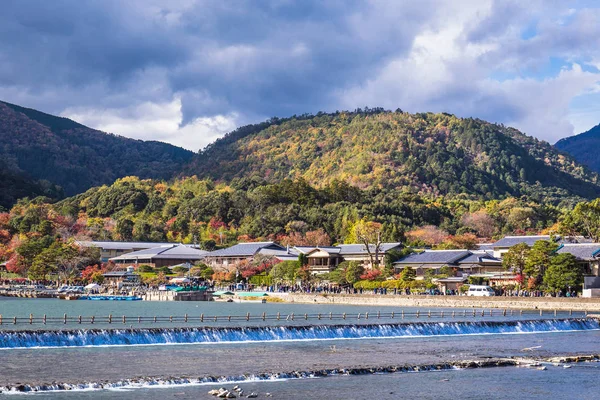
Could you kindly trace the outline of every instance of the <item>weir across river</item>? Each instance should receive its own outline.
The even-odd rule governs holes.
[[[495,320],[411,321],[355,323],[309,324],[295,325],[288,323],[284,325],[231,326],[147,327],[131,328],[127,327],[51,330],[10,330],[0,331],[0,349],[46,348],[51,347],[158,345],[189,344],[210,344],[239,342],[267,342],[321,340],[386,339],[463,335],[474,335],[565,332],[596,330],[600,330],[600,321],[588,318],[575,318],[553,319]]]
[[[544,310],[485,309],[455,310],[450,309],[442,310],[416,310],[412,309],[409,311],[348,313],[266,313],[238,315],[211,315],[202,313],[194,315],[188,314],[163,316],[101,315],[69,315],[65,313],[60,316],[36,315],[32,314],[25,316],[8,316],[0,315],[0,329],[8,329],[12,326],[33,325],[130,325],[145,326],[159,324],[184,324],[189,326],[212,323],[227,323],[281,321],[345,321],[349,322],[385,321],[409,319],[413,320],[424,319],[454,319],[458,318],[481,319],[496,317],[511,317],[584,318],[588,317],[597,318],[600,314],[591,314],[586,311]]]

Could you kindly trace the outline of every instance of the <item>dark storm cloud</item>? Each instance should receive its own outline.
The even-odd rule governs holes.
[[[93,2],[58,1],[11,1],[3,6],[3,11],[0,17],[0,51],[11,56],[14,61],[11,70],[0,77],[4,83],[22,83],[30,86],[41,85],[79,85],[95,80],[106,80],[118,82],[128,78],[136,70],[150,66],[173,66],[185,59],[187,50],[171,35],[169,30],[155,21],[141,18],[127,2],[98,1]]]
[[[298,1],[284,0],[263,1],[155,0],[4,0],[0,17],[0,99],[77,118],[83,123],[137,137],[167,140],[196,149],[233,126],[269,117],[368,106],[398,107],[413,111],[444,111],[505,122],[529,121],[525,128],[538,129],[532,122],[545,112],[558,115],[563,123],[561,132],[568,128],[568,100],[550,105],[524,99],[523,85],[557,97],[564,88],[573,87],[568,96],[575,96],[595,79],[578,69],[555,80],[540,83],[539,87],[517,79],[524,68],[538,68],[554,56],[569,60],[582,53],[589,62],[598,58],[599,16],[596,10],[574,14],[559,1],[553,0],[550,12],[540,0],[528,2],[484,0],[439,1],[431,0]],[[521,38],[524,29],[535,25],[535,37]],[[507,83],[493,79],[497,75],[506,77]]]
[[[419,24],[425,22],[429,12],[422,7],[406,6],[397,8],[406,17],[395,26],[381,26],[369,7],[361,2],[247,2],[198,2],[187,7],[184,2],[162,8],[156,2],[78,1],[11,1],[4,5],[0,20],[0,52],[10,56],[9,66],[1,70],[0,83],[6,85],[23,85],[34,91],[55,87],[58,92],[66,86],[76,88],[102,81],[105,90],[115,92],[123,89],[136,74],[150,68],[165,68],[171,91],[178,93],[201,91],[214,100],[211,106],[184,104],[188,119],[204,114],[227,111],[220,108],[245,109],[260,115],[278,115],[311,111],[331,105],[330,88],[365,78],[388,58],[407,51]],[[90,93],[90,103],[98,100],[94,93]],[[171,22],[168,15],[178,13]]]

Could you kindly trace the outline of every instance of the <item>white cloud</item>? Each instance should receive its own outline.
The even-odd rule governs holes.
[[[586,71],[577,63],[568,64],[556,75],[543,78],[532,76],[522,77],[514,74],[520,59],[520,52],[509,53],[503,58],[507,43],[520,42],[519,33],[512,28],[498,35],[477,42],[466,40],[465,28],[489,20],[491,9],[489,3],[482,2],[468,12],[453,16],[417,36],[408,55],[395,58],[386,64],[375,77],[337,92],[339,101],[351,109],[365,104],[382,106],[393,109],[398,107],[411,112],[429,111],[454,113],[466,117],[473,116],[514,126],[526,133],[551,142],[573,134],[574,123],[570,105],[573,98],[597,89],[600,78],[600,73]],[[507,73],[505,79],[496,79],[492,76],[495,71]],[[543,53],[552,49],[539,49]]]
[[[488,90],[490,94],[498,97],[501,96],[522,112],[518,118],[514,120],[503,121],[537,137],[553,143],[564,137],[569,136],[575,131],[569,106],[573,98],[585,93],[600,80],[600,74],[583,71],[580,65],[573,64],[571,68],[563,69],[558,76],[540,81],[535,79],[523,79],[519,78],[502,82],[488,81],[483,85],[482,90]]]
[[[66,109],[61,115],[91,127],[107,132],[115,132],[128,137],[147,140],[157,140],[167,142],[193,151],[197,151],[226,133],[235,129],[238,123],[238,115],[234,113],[196,118],[183,125],[183,116],[181,99],[177,97],[166,103],[146,102],[138,105],[119,109],[70,108]]]

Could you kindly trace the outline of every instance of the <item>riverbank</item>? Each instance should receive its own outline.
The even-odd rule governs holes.
[[[385,295],[372,295],[368,294],[356,295],[337,294],[269,293],[269,295],[289,303],[316,304],[328,304],[374,306],[419,307],[448,308],[490,308],[513,309],[566,310],[596,312],[600,311],[600,298],[564,298],[542,297],[538,298],[506,297],[478,297],[456,296],[423,296]]]

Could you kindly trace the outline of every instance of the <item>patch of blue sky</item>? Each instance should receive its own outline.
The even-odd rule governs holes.
[[[528,79],[533,79],[541,81],[555,77],[565,68],[571,68],[573,62],[560,57],[549,57],[546,62],[541,62],[534,66],[518,68],[508,70],[504,69],[499,69],[493,70],[490,74],[488,78],[501,82],[517,78]],[[584,68],[593,68],[589,71],[595,71],[595,67],[586,64]]]
[[[537,23],[538,23],[537,19],[529,22],[524,28],[521,32],[520,36],[522,40],[528,40],[533,38],[537,36],[538,32]]]
[[[575,97],[570,101],[568,118],[574,128],[574,133],[577,134],[585,132],[597,125],[600,121],[600,92],[589,92]]]

